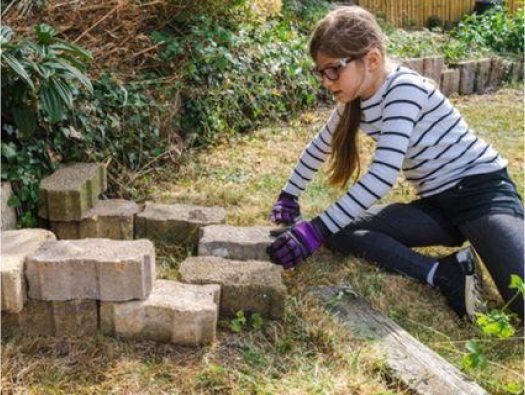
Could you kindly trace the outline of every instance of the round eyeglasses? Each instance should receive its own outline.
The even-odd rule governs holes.
[[[329,81],[336,81],[339,77],[342,70],[351,62],[356,58],[347,58],[345,59],[339,59],[337,66],[330,66],[323,69],[312,68],[312,73],[320,80],[318,81],[322,82],[325,76]]]

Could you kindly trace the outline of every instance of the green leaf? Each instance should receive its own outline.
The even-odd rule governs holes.
[[[89,61],[93,59],[92,54],[90,51],[83,48],[74,44],[61,39],[56,39],[57,42],[52,45],[53,50],[61,50],[80,57],[85,61]]]
[[[9,198],[7,203],[9,207],[17,207],[21,205],[21,201],[20,200],[17,196],[13,196]]]
[[[56,123],[60,121],[64,118],[66,110],[59,94],[54,87],[45,81],[42,81],[42,84],[40,92],[41,107],[48,117],[51,123]]]
[[[525,285],[523,279],[517,275],[513,274],[512,276],[511,274],[511,282],[509,286],[510,289],[515,289],[519,291],[522,295],[524,295],[525,289]]]
[[[55,79],[51,81],[50,82],[50,86],[53,86],[56,91],[65,105],[70,109],[73,105],[73,93],[69,86],[63,81],[61,80]]]
[[[37,120],[34,112],[27,104],[23,103],[13,108],[12,111],[14,120],[23,138],[27,138],[36,130],[37,126]]]
[[[25,68],[20,61],[10,54],[6,53],[2,53],[2,60],[23,80],[27,83],[32,90],[35,90],[35,87],[30,77]]]
[[[5,25],[0,27],[0,44],[2,47],[3,48],[5,44],[6,44],[11,41],[13,34],[12,30],[9,26],[5,26]]]
[[[93,92],[93,87],[89,78],[81,72],[81,71],[69,64],[64,62],[63,65],[72,75],[75,78],[92,94]]]
[[[50,44],[54,39],[57,33],[55,29],[48,25],[42,23],[42,24],[35,25],[34,30],[37,36],[39,43],[44,44]]]
[[[16,158],[17,154],[17,152],[14,144],[12,143],[3,143],[2,141],[1,146],[1,154],[9,161],[12,159]]]

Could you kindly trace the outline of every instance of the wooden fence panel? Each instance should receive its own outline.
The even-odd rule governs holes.
[[[426,26],[429,17],[436,16],[445,23],[459,20],[466,14],[473,10],[476,2],[475,0],[357,0],[356,3],[369,10],[376,15],[382,16],[389,22],[395,26],[408,26],[412,25],[419,26]],[[516,11],[524,6],[524,0],[507,0],[508,7],[511,12]]]

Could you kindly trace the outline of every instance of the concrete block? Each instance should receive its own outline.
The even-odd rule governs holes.
[[[226,215],[225,210],[219,207],[205,207],[201,206],[176,204],[172,205],[146,202],[144,211],[136,215],[135,222],[135,238],[165,238],[174,243],[198,243],[199,233],[200,228],[208,225],[224,223]]]
[[[466,60],[452,65],[453,68],[459,69],[460,73],[460,84],[459,93],[462,95],[469,95],[474,93],[475,85],[475,81],[477,65],[477,60]]]
[[[221,316],[232,317],[240,310],[247,312],[258,313],[271,318],[281,318],[284,313],[284,303],[286,296],[286,288],[282,282],[282,267],[269,262],[255,261],[237,261],[214,257],[190,257],[183,262],[180,269],[181,281],[194,284],[221,284]]]
[[[24,309],[18,313],[3,313],[1,318],[2,336],[12,336],[18,333],[25,335],[38,335],[51,336],[74,335],[86,335],[95,334],[98,329],[98,309],[96,300],[47,301],[34,300],[29,299]]]
[[[429,78],[434,81],[436,86],[439,86],[441,79],[441,73],[443,69],[445,64],[443,56],[435,56],[433,57],[424,58],[423,63],[423,75]]]
[[[214,342],[216,335],[216,328],[218,317],[218,303],[220,299],[220,285],[199,285],[183,284],[175,281],[163,280],[157,280],[154,288],[149,298],[143,301],[121,302],[101,302],[100,316],[101,320],[101,329],[103,333],[128,337],[145,338],[185,345],[198,345]]]
[[[490,79],[492,59],[479,59],[477,63],[477,67],[475,85],[474,89],[475,93],[484,93],[488,88]]]
[[[424,59],[422,58],[407,58],[409,59],[404,59],[400,60],[400,64],[415,71],[421,75],[424,75]]]
[[[445,96],[449,97],[452,95],[459,93],[460,79],[460,71],[457,69],[447,69],[442,71],[441,80],[441,91]]]
[[[107,189],[106,169],[104,165],[96,163],[77,163],[62,167],[50,176],[42,180],[39,191],[39,216],[54,221],[78,221],[82,219],[88,209],[94,206],[98,200],[98,196]]]
[[[8,182],[2,182],[1,185],[1,231],[14,229],[17,221],[17,217],[15,208],[8,205],[8,201],[13,195],[11,184]]]
[[[494,90],[501,86],[504,77],[506,72],[506,66],[507,68],[506,62],[503,58],[499,57],[494,57],[491,61],[491,71],[489,79],[488,89]]]
[[[198,251],[198,256],[214,256],[238,260],[256,260],[269,261],[269,257],[265,249],[275,240],[270,235],[270,230],[275,229],[274,227],[238,227],[223,225],[215,225],[202,228]]]
[[[26,257],[39,249],[45,242],[55,240],[54,234],[47,230],[43,229],[24,229],[20,230],[3,231],[1,234],[1,263],[0,267],[1,277],[1,312],[17,313],[21,311],[27,298],[27,286],[24,275],[24,264]]]
[[[139,208],[137,204],[131,201],[120,199],[115,199],[111,200],[101,200],[92,208],[88,210],[81,221],[50,221],[50,227],[59,239],[107,238],[118,240],[132,240],[134,237],[134,216],[139,212]]]
[[[155,276],[155,253],[153,244],[148,240],[142,240],[124,241],[94,238],[79,240],[64,240],[47,242],[37,251],[26,258],[26,277],[28,284],[28,296],[33,299],[48,300],[95,299],[109,301],[125,301],[135,299],[145,299],[151,292]]]

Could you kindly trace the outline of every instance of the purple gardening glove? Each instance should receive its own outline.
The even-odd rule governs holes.
[[[291,269],[304,261],[309,257],[322,245],[324,238],[320,230],[311,222],[301,221],[297,225],[283,229],[278,237],[267,250],[271,261],[276,264],[282,265],[284,269]],[[271,235],[277,236],[275,232]]]
[[[273,206],[272,212],[269,218],[271,222],[277,223],[281,223],[287,225],[293,224],[301,218],[300,208],[296,197],[283,191],[279,196],[277,202]]]

